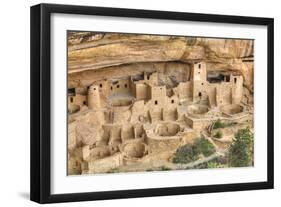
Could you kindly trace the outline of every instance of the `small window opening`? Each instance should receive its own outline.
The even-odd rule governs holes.
[[[127,84],[125,84],[124,87],[127,88]]]
[[[230,80],[230,76],[228,74],[226,77],[226,82],[229,82]]]
[[[201,97],[202,95],[201,91],[200,93],[199,91],[198,96]]]
[[[73,103],[73,97],[71,97],[70,100],[71,103]]]
[[[93,90],[96,90],[96,88],[93,88]]]
[[[113,87],[111,85],[111,90],[113,90]]]
[[[204,83],[201,83],[201,85],[204,85]]]
[[[148,76],[147,74],[147,80],[151,79],[150,78],[149,74]]]
[[[209,83],[219,83],[225,81],[225,77],[226,79],[225,75],[224,75],[219,72],[208,72],[207,75],[207,79]]]
[[[234,78],[234,83],[236,83],[237,82],[237,78]]]
[[[75,88],[68,88],[68,94],[71,95],[75,95],[76,93],[76,92]]]
[[[155,105],[159,104],[158,103],[157,99],[156,101],[155,99]]]
[[[117,85],[117,89],[118,88],[121,86]]]
[[[83,104],[86,105],[86,101],[83,101]]]
[[[173,98],[171,101],[172,105],[174,102]]]
[[[201,64],[199,64],[198,66],[199,70],[201,68]]]
[[[102,84],[100,84],[100,88],[102,88]]]
[[[120,81],[113,81],[112,84],[115,85]]]

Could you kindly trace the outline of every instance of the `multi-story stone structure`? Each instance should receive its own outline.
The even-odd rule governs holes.
[[[153,105],[165,108],[171,104],[176,105],[175,101],[185,101],[188,103],[199,103],[207,105],[210,107],[218,107],[231,104],[240,104],[243,96],[243,77],[234,73],[216,72],[207,73],[206,64],[202,62],[192,64],[191,77],[189,81],[181,82],[174,88],[172,88],[172,95],[168,96],[166,86],[159,84],[157,72],[150,74],[144,73],[142,80],[135,80],[134,77],[121,78],[117,80],[109,80],[105,79],[100,81],[96,81],[93,85],[89,86],[87,95],[76,94],[70,93],[69,98],[69,108],[73,107],[73,105],[77,105],[80,107],[87,104],[90,109],[96,109],[104,107],[128,105],[132,104],[137,101],[144,100],[146,105],[149,101]]]
[[[181,143],[183,138],[197,136],[211,126],[217,120],[230,124],[251,122],[252,116],[247,106],[242,103],[243,91],[243,77],[239,74],[232,72],[214,71],[216,70],[207,71],[205,62],[192,63],[190,78],[182,78],[187,81],[178,82],[175,86],[164,84],[159,76],[164,75],[157,72],[145,72],[141,75],[121,77],[117,79],[103,79],[92,83],[86,88],[75,88],[69,89],[68,104],[69,115],[74,121],[69,123],[68,141],[70,154],[77,153],[83,156],[70,162],[69,174],[77,174],[77,169],[81,173],[93,173],[106,172],[112,169],[138,162],[142,162],[143,157],[147,157],[151,154],[160,152],[168,155],[167,150],[174,150]],[[78,164],[74,166],[75,160]],[[163,145],[168,148],[163,149]]]

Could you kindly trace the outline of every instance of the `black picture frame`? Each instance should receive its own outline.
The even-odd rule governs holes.
[[[274,150],[273,144],[274,128],[274,73],[273,69],[274,65],[274,51],[273,47],[274,41],[274,20],[270,18],[253,17],[187,13],[175,12],[111,8],[48,4],[40,4],[31,7],[31,56],[30,58],[31,64],[31,145],[30,157],[31,162],[30,187],[30,200],[40,203],[46,203],[114,199],[154,196],[159,196],[187,194],[250,190],[263,189],[272,189],[274,186]],[[91,192],[67,194],[50,194],[50,172],[51,166],[50,153],[51,145],[50,141],[51,119],[51,93],[50,46],[50,31],[51,33],[50,16],[52,13],[60,13],[122,17],[174,20],[215,23],[225,23],[255,25],[262,25],[267,26],[267,56],[268,60],[267,69],[267,111],[268,115],[267,124],[268,129],[267,134],[267,182],[255,182],[231,184],[226,184],[195,186],[161,188],[128,190],[97,192]]]

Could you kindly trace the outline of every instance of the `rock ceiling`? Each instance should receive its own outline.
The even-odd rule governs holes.
[[[71,73],[98,69],[113,66],[125,64],[145,62],[163,62],[172,61],[189,62],[201,60],[214,64],[220,68],[239,69],[242,61],[253,57],[253,48],[254,41],[250,40],[230,39],[199,38],[189,37],[162,36],[144,35],[118,34],[110,33],[106,34],[86,32],[79,33],[69,33],[68,38],[68,72]]]

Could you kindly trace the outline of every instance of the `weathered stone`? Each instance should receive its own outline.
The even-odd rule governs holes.
[[[189,62],[204,59],[207,61],[223,63],[232,59],[239,59],[253,56],[253,41],[249,40],[231,39],[199,38],[162,36],[140,35],[94,34],[90,39],[91,33],[82,34],[70,35],[69,40],[77,39],[77,43],[70,45],[68,51],[68,67],[70,73],[87,70],[91,70],[125,64],[141,62],[159,62],[176,61]]]
[[[76,128],[77,139],[80,141],[81,141],[82,145],[94,145],[96,143],[97,139],[97,130],[94,128],[89,126],[88,124],[84,123],[79,123]]]

